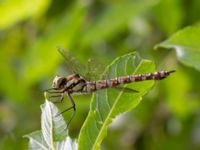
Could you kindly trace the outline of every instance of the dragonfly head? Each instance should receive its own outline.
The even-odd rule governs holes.
[[[61,77],[57,75],[56,77],[55,75],[55,78],[53,80],[52,88],[58,89],[62,89],[65,85],[67,81],[65,77]]]

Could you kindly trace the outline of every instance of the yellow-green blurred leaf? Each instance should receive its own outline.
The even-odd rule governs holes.
[[[0,16],[1,14],[0,23],[0,29],[3,29],[12,25],[20,21],[30,17],[34,17],[38,15],[40,15],[48,8],[50,1],[51,0],[35,0],[31,1],[23,0],[5,0],[1,1],[0,2]]]

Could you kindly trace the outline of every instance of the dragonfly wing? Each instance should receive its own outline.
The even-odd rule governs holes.
[[[77,59],[67,50],[60,46],[57,46],[57,49],[61,55],[65,58],[65,63],[67,66],[68,71],[71,73],[79,74],[84,75],[85,73],[86,67],[82,64],[80,63],[78,59]]]
[[[100,79],[100,77],[102,74],[104,70],[102,63],[97,60],[93,58],[89,59],[87,65],[88,66],[85,66],[76,58],[67,50],[60,46],[57,46],[57,49],[59,52],[65,59],[66,60],[65,63],[67,67],[67,69],[70,73],[74,73],[79,74],[85,78],[85,79],[89,80],[93,80]]]
[[[103,64],[96,59],[92,58],[88,60],[87,68],[87,72],[85,76],[91,80],[96,80],[101,78],[99,77],[103,74],[104,68]]]

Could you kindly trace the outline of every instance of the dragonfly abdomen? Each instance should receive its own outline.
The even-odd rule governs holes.
[[[134,82],[148,80],[161,80],[165,78],[171,74],[172,73],[176,71],[173,70],[171,71],[162,71],[151,73],[145,74],[131,75],[130,74],[130,78],[131,82]]]
[[[159,71],[161,72],[157,72],[145,74],[132,75],[117,77],[112,79],[102,80],[87,82],[84,91],[87,92],[93,92],[102,89],[106,88],[113,87],[117,86],[121,84],[125,84],[135,82],[149,80],[160,80],[165,78],[172,73],[176,71]]]

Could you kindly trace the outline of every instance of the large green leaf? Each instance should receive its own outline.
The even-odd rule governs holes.
[[[62,115],[56,116],[59,112],[56,106],[52,103],[47,100],[46,99],[45,105],[44,103],[41,107],[42,110],[41,125],[42,130],[40,131],[36,131],[30,134],[24,136],[29,138],[29,148],[33,150],[43,149],[46,150],[50,149],[55,150],[55,149],[64,150],[66,149],[71,150],[76,150],[77,148],[77,146],[76,141],[72,141],[69,136],[65,136],[67,135],[67,131],[65,130],[66,126],[66,124]]]
[[[78,142],[78,146],[79,150],[93,150],[100,149],[100,145],[103,139],[106,135],[107,130],[108,126],[116,116],[122,113],[130,110],[137,106],[141,100],[143,95],[154,85],[154,81],[146,81],[142,82],[134,83],[124,86],[126,87],[134,89],[140,92],[138,93],[125,93],[122,91],[117,91],[110,89],[102,90],[98,92],[93,96],[90,107],[90,111],[88,116],[81,130]],[[105,72],[110,77],[115,77],[123,75],[131,74],[144,73],[152,72],[155,70],[155,66],[153,62],[146,60],[140,58],[137,53],[131,53],[118,58],[111,63],[107,68]]]
[[[171,37],[167,40],[157,45],[156,48],[160,48],[173,49],[175,50],[179,61],[184,64],[188,66],[190,66],[200,71],[200,35],[200,25],[198,25],[194,26],[188,27],[178,32]]]

